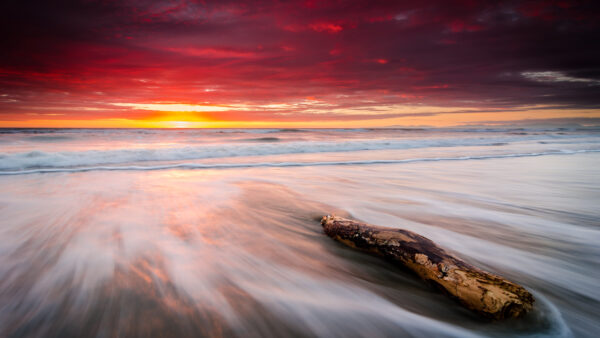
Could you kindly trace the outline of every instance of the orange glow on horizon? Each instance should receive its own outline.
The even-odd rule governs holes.
[[[558,119],[550,123],[600,123],[600,78],[596,72],[595,39],[600,29],[590,10],[589,0],[564,6],[562,1],[508,2],[500,7],[493,2],[456,1],[451,7],[444,0],[425,4],[421,1],[360,1],[344,7],[335,2],[295,0],[279,2],[263,2],[253,5],[238,1],[74,1],[58,6],[51,1],[10,1],[3,7],[6,42],[0,55],[0,127],[171,128],[253,128],[304,127],[321,128],[416,126],[493,125],[512,121]]]
[[[145,118],[138,119],[126,118],[70,119],[60,119],[60,115],[47,118],[35,118],[24,120],[0,120],[0,128],[326,128],[399,127],[446,127],[466,125],[493,125],[499,123],[507,123],[531,120],[574,119],[595,119],[600,118],[600,110],[594,109],[565,110],[559,109],[541,109],[516,111],[480,112],[476,113],[464,112],[455,112],[456,109],[446,109],[432,115],[420,115],[416,114],[391,118],[355,119],[338,119],[305,121],[265,120],[224,120],[214,119],[199,112],[191,111],[182,112],[172,111],[156,111]],[[416,112],[428,110],[415,108]],[[432,110],[437,107],[427,107]]]

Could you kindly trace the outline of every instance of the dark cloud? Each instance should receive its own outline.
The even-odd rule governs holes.
[[[0,66],[0,115],[17,114],[31,106],[80,106],[104,108],[112,102],[173,102],[221,104],[226,103],[264,104],[297,101],[311,96],[326,101],[338,108],[351,108],[369,100],[372,107],[396,104],[423,104],[510,110],[531,105],[559,105],[571,109],[600,107],[600,12],[595,1],[504,1],[496,2],[464,1],[159,1],[130,0],[118,1],[33,1],[5,0],[0,5],[0,33],[3,37]],[[105,110],[78,112],[73,108],[66,115],[134,114],[126,111]],[[262,112],[259,116],[268,118],[269,112]]]

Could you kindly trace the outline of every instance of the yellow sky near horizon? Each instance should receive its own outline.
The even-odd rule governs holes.
[[[201,111],[155,111],[152,117],[144,119],[109,118],[89,119],[66,119],[62,116],[38,114],[22,120],[0,120],[0,127],[7,128],[281,128],[348,128],[403,126],[420,126],[443,127],[479,124],[506,124],[514,121],[567,119],[600,119],[600,109],[545,109],[541,107],[516,111],[493,111],[479,112],[474,108],[466,109],[435,107],[414,107],[400,111],[389,111],[407,115],[390,118],[378,118],[375,114],[373,119],[348,120],[340,119],[305,121],[222,121],[201,118]],[[432,115],[426,115],[428,112],[436,112]],[[337,111],[338,116],[344,116]]]

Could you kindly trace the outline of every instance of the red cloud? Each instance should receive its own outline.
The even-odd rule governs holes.
[[[337,33],[343,30],[343,27],[340,25],[332,23],[314,23],[309,25],[310,28],[315,31],[320,32]]]
[[[0,120],[11,114],[37,113],[30,108],[51,110],[69,117],[109,116],[116,118],[139,116],[140,112],[114,108],[111,103],[185,102],[189,104],[243,104],[250,107],[278,103],[301,103],[289,114],[300,114],[312,96],[319,97],[310,110],[331,111],[331,107],[351,109],[364,100],[377,107],[401,103],[444,105],[471,102],[510,107],[531,104],[563,104],[566,108],[600,106],[595,82],[554,82],[533,85],[519,74],[530,71],[557,71],[576,78],[598,80],[600,48],[596,42],[599,30],[592,2],[532,1],[522,5],[510,1],[502,4],[471,1],[432,1],[425,6],[417,1],[350,1],[346,2],[288,1],[234,1],[218,2],[184,1],[176,3],[124,0],[118,1],[52,3],[44,0],[35,6],[27,6],[21,2],[10,2],[0,26],[0,34],[5,37],[0,55]],[[255,119],[269,116],[272,112],[255,113],[248,111],[235,111],[235,118]],[[212,112],[215,118],[226,113]]]
[[[474,32],[482,30],[484,28],[482,25],[469,23],[462,20],[454,20],[448,24],[448,26],[451,32],[455,33],[464,32]]]

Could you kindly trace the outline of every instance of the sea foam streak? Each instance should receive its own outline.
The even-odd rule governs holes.
[[[198,160],[206,159],[295,154],[312,154],[342,152],[351,152],[381,150],[402,150],[432,148],[465,147],[479,147],[483,146],[496,147],[526,141],[543,143],[549,146],[560,144],[565,145],[576,144],[584,141],[592,145],[598,142],[596,138],[584,140],[577,136],[566,139],[558,139],[544,135],[534,135],[522,137],[506,136],[460,138],[456,137],[385,139],[362,139],[346,141],[297,141],[256,143],[258,142],[227,143],[230,141],[215,143],[207,143],[200,146],[186,146],[190,141],[182,140],[169,147],[161,147],[151,144],[141,148],[125,149],[121,146],[114,149],[105,149],[93,147],[87,147],[82,150],[68,148],[64,151],[44,151],[40,149],[54,149],[54,144],[49,148],[38,148],[34,150],[20,152],[18,148],[9,152],[0,153],[0,170],[13,171],[30,169],[82,167],[88,166],[122,164],[140,162]]]
[[[399,160],[379,160],[357,161],[334,161],[312,162],[284,162],[228,163],[203,164],[197,163],[181,163],[164,165],[148,166],[101,166],[69,168],[45,168],[14,171],[0,171],[0,175],[15,175],[41,173],[70,172],[103,171],[134,170],[154,170],[177,169],[225,169],[242,168],[265,167],[298,167],[321,166],[350,165],[393,164],[420,162],[454,161],[479,160],[521,157],[532,157],[550,155],[569,155],[581,153],[600,152],[600,149],[590,149],[588,150],[567,150],[546,152],[491,155],[429,158],[415,158]]]
[[[426,129],[264,130],[0,130],[0,336],[216,336],[271,337],[302,336],[386,336],[596,337],[599,330],[599,249],[600,135],[597,130],[501,128],[445,130]],[[481,322],[468,311],[413,276],[385,261],[338,245],[324,234],[318,219],[330,212],[378,225],[403,228],[421,234],[470,263],[522,285],[536,296],[534,311],[520,320],[495,323]]]
[[[66,167],[151,161],[169,161],[252,156],[338,152],[350,152],[354,151],[410,149],[434,147],[473,146],[493,145],[500,141],[487,139],[483,140],[437,139],[433,140],[377,140],[338,142],[292,142],[273,144],[216,144],[191,147],[191,146],[172,148],[96,150],[55,152],[34,151],[17,153],[0,154],[0,170],[52,167]]]

